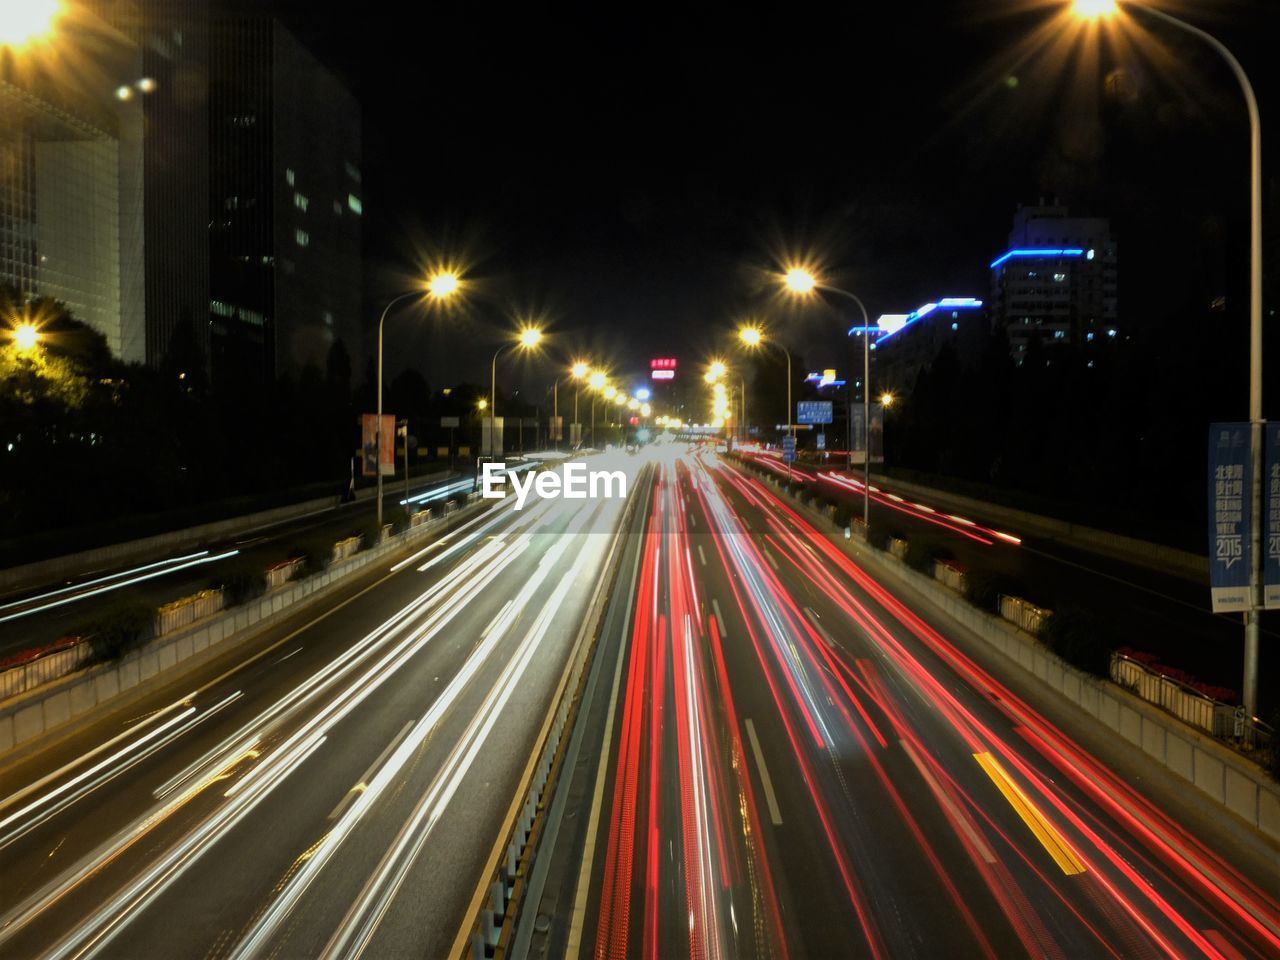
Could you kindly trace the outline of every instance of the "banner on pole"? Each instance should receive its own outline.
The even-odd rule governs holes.
[[[382,419],[381,442],[380,446],[377,425],[377,414],[362,414],[362,475],[366,477],[378,476],[379,468],[384,476],[394,475],[394,448],[396,433],[396,424],[394,414],[384,414]]]
[[[550,439],[554,441],[559,441],[563,439],[563,417],[559,416],[554,416],[550,418]]]
[[[1250,428],[1249,423],[1216,423],[1210,425],[1208,451],[1209,539],[1209,560],[1212,608],[1214,612],[1243,612],[1250,608],[1250,572],[1252,563],[1250,537],[1251,498],[1248,493],[1252,474]]]
[[[1265,429],[1265,450],[1263,492],[1264,519],[1263,536],[1264,559],[1263,566],[1263,604],[1266,609],[1280,609],[1280,423],[1269,423]]]

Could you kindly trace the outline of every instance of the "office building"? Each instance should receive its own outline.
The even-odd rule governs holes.
[[[872,386],[876,393],[911,390],[921,370],[930,365],[944,346],[951,345],[964,365],[976,362],[990,329],[990,323],[982,300],[971,297],[946,297],[924,304],[909,313],[882,315],[871,332],[875,337],[871,347],[874,363]],[[862,336],[861,327],[850,330],[851,336]]]
[[[1006,332],[1014,359],[1022,364],[1030,344],[1037,338],[1044,347],[1100,344],[1113,340],[1118,334],[1117,289],[1117,248],[1106,219],[1070,217],[1066,206],[1019,206],[1006,250],[990,262],[992,321]]]
[[[87,8],[79,8],[58,20],[55,35],[47,40],[0,52],[0,281],[13,286],[26,298],[48,297],[64,302],[75,317],[102,333],[114,355],[129,361],[145,360],[145,265],[143,257],[143,125],[141,101],[147,86],[139,47],[125,34]]]
[[[209,180],[210,330],[214,381],[245,383],[296,374],[311,365],[323,370],[330,347],[341,339],[358,369],[361,334],[361,235],[360,110],[350,93],[279,23],[265,16],[213,17],[209,39]]]

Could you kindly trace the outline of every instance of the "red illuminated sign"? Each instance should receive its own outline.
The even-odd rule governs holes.
[[[651,370],[667,370],[674,371],[677,367],[677,360],[674,358],[656,358],[651,360]]]

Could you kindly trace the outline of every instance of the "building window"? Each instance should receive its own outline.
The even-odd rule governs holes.
[[[1054,282],[1060,283],[1065,281],[1066,277],[1065,273],[1054,273],[1053,278]]]
[[[307,247],[309,244],[309,235],[305,230],[299,229],[295,229],[295,242],[300,247]]]
[[[1111,328],[1107,330],[1107,334],[1109,338],[1114,338],[1117,332],[1115,328]]]
[[[360,198],[359,198],[353,194],[348,194],[348,205],[351,210],[358,215],[362,214],[362,204]]]
[[[304,212],[308,211],[309,199],[304,195],[295,191],[294,196],[294,206]]]
[[[953,331],[957,331],[958,329],[958,322],[952,322],[951,326],[951,330]]]
[[[286,183],[291,187],[295,185],[295,171],[290,168],[286,168],[285,175]]]
[[[334,214],[338,216],[342,216],[342,205],[340,201],[334,199],[333,206]]]

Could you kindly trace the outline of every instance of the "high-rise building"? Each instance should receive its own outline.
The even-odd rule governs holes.
[[[114,355],[133,362],[145,359],[143,227],[143,124],[141,103],[149,86],[142,67],[142,53],[136,42],[86,7],[58,20],[55,37],[19,48],[0,50],[0,279],[29,298],[50,297],[64,302],[75,316],[102,333]]]
[[[323,369],[330,347],[340,340],[356,362],[361,337],[361,139],[359,106],[347,89],[278,22],[265,16],[213,17],[209,40],[209,173],[210,329],[214,381],[237,382],[296,374],[309,365]]]
[[[1032,340],[1038,338],[1045,347],[1070,344],[1079,345],[1108,342],[1117,336],[1117,246],[1106,219],[1070,217],[1066,206],[1018,206],[1007,250],[990,262],[992,322],[1006,331],[1014,359],[1022,364]]]
[[[875,365],[872,381],[873,391],[894,393],[912,388],[921,370],[929,366],[947,344],[955,350],[961,362],[967,364],[975,362],[990,331],[990,325],[982,299],[970,297],[944,297],[924,304],[907,314],[887,314],[880,317],[873,333],[876,337],[870,347]],[[862,336],[861,327],[850,330],[850,336]]]

